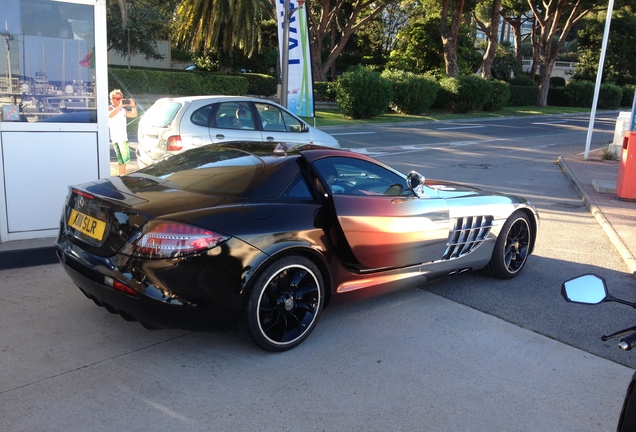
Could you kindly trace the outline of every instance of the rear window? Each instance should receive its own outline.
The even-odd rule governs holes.
[[[147,110],[143,116],[144,123],[148,126],[164,128],[169,127],[182,105],[178,102],[164,101],[165,102],[158,101]]]
[[[131,177],[138,176],[153,180],[167,187],[195,192],[220,196],[245,197],[250,196],[263,171],[263,162],[259,158],[239,150],[222,148],[211,146],[204,146],[174,156],[131,174]]]

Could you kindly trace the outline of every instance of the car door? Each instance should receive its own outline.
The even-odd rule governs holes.
[[[320,176],[321,183],[325,185],[327,195],[332,199],[338,226],[353,256],[360,264],[359,268],[374,269],[409,266],[441,259],[446,247],[450,229],[449,210],[446,202],[435,194],[428,197],[420,197],[406,187],[406,182],[403,176],[381,165],[366,160],[347,157],[328,157],[314,161],[313,165]]]
[[[309,144],[311,141],[309,130],[303,122],[288,112],[272,104],[264,102],[256,102],[255,105],[261,124],[263,139],[267,141],[282,142],[289,142]]]
[[[232,101],[218,103],[214,110],[210,120],[210,127],[209,132],[211,141],[215,143],[230,141],[262,141],[262,134],[256,123],[254,114],[250,103],[246,101]]]

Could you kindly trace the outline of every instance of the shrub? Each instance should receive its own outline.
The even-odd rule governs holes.
[[[601,85],[599,92],[597,107],[604,109],[615,109],[619,107],[621,102],[623,90],[618,86],[614,84],[606,83]]]
[[[316,97],[316,100],[321,101],[336,101],[336,91],[334,82],[314,82],[314,93]]]
[[[572,81],[572,80],[566,84],[565,89],[568,100],[571,106],[580,107],[592,107],[595,84],[589,81]]]
[[[461,76],[457,78],[445,78],[440,81],[440,85],[446,91],[442,93],[444,97],[448,96],[449,100],[448,106],[453,112],[462,113],[481,109],[490,99],[490,86],[487,80],[473,75],[468,76]]]
[[[537,85],[533,79],[529,76],[524,74],[520,74],[516,76],[510,81],[511,85],[519,86],[536,87],[537,87]]]
[[[561,77],[551,77],[549,82],[549,86],[550,88],[555,87],[564,87],[566,84],[565,78]]]
[[[371,118],[382,114],[386,112],[390,103],[393,99],[391,82],[384,78],[377,72],[372,71],[363,67],[357,67],[341,75],[336,82],[336,100],[343,114],[353,118]]]
[[[548,93],[547,104],[551,106],[571,106],[566,92],[565,87],[554,87],[550,86]]]
[[[140,94],[170,95],[175,96],[208,95],[246,95],[248,90],[248,80],[243,76],[231,76],[209,72],[156,70],[149,69],[108,68],[109,88],[121,88],[125,93],[133,95]]]
[[[538,89],[537,86],[530,86],[510,85],[511,94],[509,102],[509,106],[526,106],[535,105],[536,103]]]
[[[627,85],[622,87],[622,96],[620,106],[625,107],[631,107],[633,104],[634,97],[636,89],[636,86],[632,85]]]
[[[490,87],[490,97],[483,107],[484,111],[491,111],[500,110],[507,106],[509,102],[511,94],[510,85],[504,81],[498,80],[489,80],[488,83]]]
[[[252,73],[239,74],[241,76],[246,78],[248,82],[247,94],[252,95],[265,96],[269,96],[277,94],[277,82],[275,78],[269,75],[264,74]]]
[[[393,92],[394,96],[391,106],[397,112],[414,115],[419,115],[427,111],[433,104],[437,96],[440,86],[437,82],[427,78],[422,75],[418,75],[410,72],[398,71],[393,72],[389,71],[385,71],[382,76],[390,81],[393,87]]]

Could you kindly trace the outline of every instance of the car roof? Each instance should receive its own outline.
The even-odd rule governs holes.
[[[317,151],[339,155],[351,156],[356,155],[348,150],[336,149],[329,147],[311,144],[291,142],[275,141],[226,141],[218,143],[208,144],[206,146],[214,146],[224,148],[230,148],[240,150],[254,155],[258,157],[290,155]]]
[[[188,102],[206,100],[212,102],[239,101],[266,102],[273,103],[277,103],[272,100],[254,97],[243,96],[223,95],[197,95],[195,96],[169,97],[159,98],[158,101]]]

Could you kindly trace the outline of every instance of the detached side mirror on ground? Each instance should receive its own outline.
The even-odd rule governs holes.
[[[587,274],[569,280],[563,283],[561,292],[566,301],[574,303],[587,304],[598,304],[608,299],[608,292],[604,278],[591,274]]]
[[[561,292],[566,301],[574,303],[587,304],[597,304],[608,301],[612,301],[630,306],[635,309],[636,303],[635,303],[612,297],[608,292],[605,280],[601,277],[593,274],[587,274],[569,280],[564,282],[562,286]],[[636,374],[634,374],[626,392],[617,428],[617,432],[631,432],[636,430]],[[610,334],[601,336],[601,340],[606,341],[615,338],[620,338],[618,348],[622,350],[629,351],[636,348],[636,326]]]

